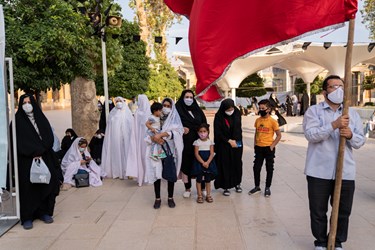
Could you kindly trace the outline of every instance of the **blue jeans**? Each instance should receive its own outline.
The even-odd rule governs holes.
[[[329,180],[311,177],[307,175],[309,205],[310,211],[311,228],[313,235],[316,239],[314,243],[317,246],[327,247],[328,239],[327,228],[328,222],[327,218],[328,202],[332,205],[334,192],[335,180]],[[337,226],[336,240],[335,247],[341,247],[341,243],[346,241],[348,232],[349,218],[351,212],[355,187],[355,180],[342,180],[341,196],[340,197],[339,210]]]

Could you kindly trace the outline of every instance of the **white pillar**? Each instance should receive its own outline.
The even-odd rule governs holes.
[[[289,70],[286,70],[286,91],[291,91],[291,82],[289,72]]]
[[[309,97],[310,98],[311,98],[310,91],[311,84],[309,81],[307,84],[307,90],[306,90]]]
[[[224,91],[225,95],[225,98],[228,98],[229,94],[229,91],[227,90]]]
[[[233,88],[231,90],[231,96],[233,97],[231,97],[236,105],[236,90],[237,89]]]

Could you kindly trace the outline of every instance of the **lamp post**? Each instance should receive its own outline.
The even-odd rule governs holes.
[[[105,108],[105,115],[106,119],[108,119],[109,111],[109,103],[108,84],[107,66],[106,57],[106,41],[105,28],[104,26],[101,30],[101,38],[102,56],[103,74],[103,83],[104,87],[105,103],[106,103]]]

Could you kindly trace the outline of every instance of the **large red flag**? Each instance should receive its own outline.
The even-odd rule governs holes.
[[[231,0],[164,0],[172,11],[186,16],[190,19],[189,36],[189,43],[191,56],[197,78],[196,92],[204,101],[213,101],[221,98],[215,84],[225,73],[233,60],[240,57],[247,56],[260,49],[283,42],[291,41],[328,27],[353,19],[357,10],[357,0]]]

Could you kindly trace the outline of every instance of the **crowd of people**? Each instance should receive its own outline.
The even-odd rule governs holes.
[[[46,223],[52,223],[56,196],[62,191],[77,185],[75,178],[77,174],[83,173],[87,175],[89,185],[95,187],[103,185],[103,178],[134,179],[139,186],[151,183],[154,187],[155,200],[153,207],[158,210],[161,206],[161,180],[166,179],[168,192],[167,205],[173,209],[176,205],[173,197],[175,184],[178,179],[184,183],[185,189],[182,197],[189,198],[192,194],[192,179],[196,181],[197,203],[214,202],[211,192],[212,182],[215,189],[222,189],[224,196],[231,196],[230,189],[241,194],[243,143],[241,113],[232,99],[224,99],[215,115],[213,123],[214,140],[210,139],[211,126],[207,122],[205,114],[199,106],[192,90],[184,90],[175,104],[172,98],[165,98],[161,103],[155,102],[151,105],[146,95],[140,95],[127,105],[125,98],[119,97],[108,103],[111,110],[108,117],[102,114],[98,130],[90,141],[77,135],[73,129],[67,129],[59,150],[54,150],[54,135],[52,127],[31,95],[20,96],[19,106],[16,116],[16,126],[20,189],[21,223],[25,229],[32,229],[34,219],[40,219]],[[328,203],[333,194],[336,153],[326,153],[338,150],[338,141],[342,135],[347,139],[345,154],[342,198],[344,202],[340,203],[338,229],[336,245],[339,250],[347,238],[348,222],[353,200],[354,190],[355,165],[352,155],[352,148],[360,148],[365,141],[361,120],[356,112],[350,109],[349,115],[342,115],[343,89],[343,82],[338,76],[328,76],[323,83],[323,93],[325,101],[306,109],[302,108],[304,115],[303,127],[308,144],[305,171],[307,177],[311,227],[314,236],[316,249],[324,249],[327,245],[327,219]],[[281,138],[280,126],[287,123],[279,111],[281,105],[273,92],[269,98],[259,101],[253,98],[253,107],[259,116],[254,123],[254,188],[247,193],[252,196],[260,192],[260,173],[265,160],[266,174],[264,197],[270,197],[274,167],[276,146]],[[51,175],[51,179],[48,184],[30,183],[30,167],[34,159],[43,159]],[[286,98],[286,115],[294,115],[296,106],[295,96]]]

